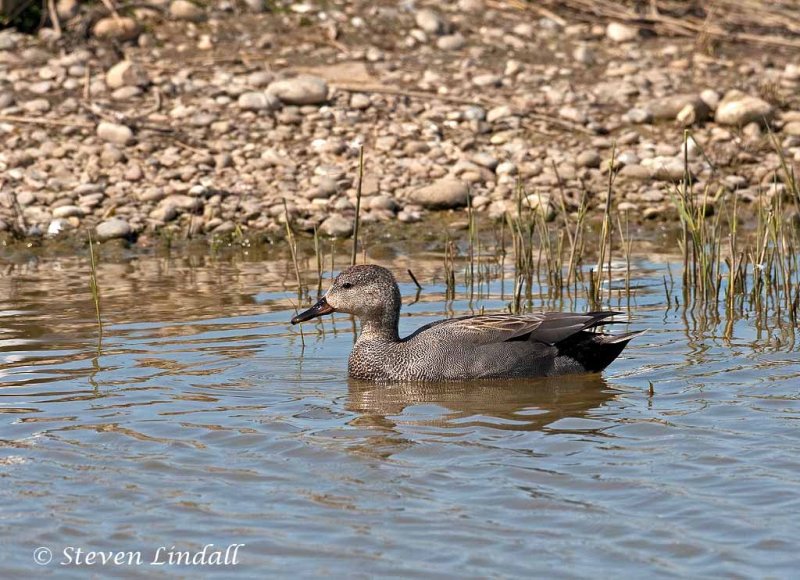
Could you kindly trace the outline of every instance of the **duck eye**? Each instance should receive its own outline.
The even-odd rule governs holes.
[[[352,288],[353,284],[349,282],[346,282],[342,284],[342,288],[344,289],[348,289]]]

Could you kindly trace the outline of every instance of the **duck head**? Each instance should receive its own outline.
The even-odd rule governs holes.
[[[364,322],[372,322],[395,326],[401,303],[400,292],[394,277],[390,271],[380,266],[372,265],[356,265],[343,270],[334,280],[333,284],[326,293],[314,306],[292,318],[290,323],[295,324],[335,312],[354,314]]]

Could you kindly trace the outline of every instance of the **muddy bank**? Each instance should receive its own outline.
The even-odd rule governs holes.
[[[740,212],[780,195],[795,212],[779,150],[790,167],[800,162],[800,63],[793,49],[699,42],[697,38],[662,37],[627,23],[581,22],[568,13],[545,16],[510,3],[464,0],[444,8],[435,3],[344,2],[277,4],[271,12],[257,2],[246,8],[219,1],[203,11],[179,1],[133,11],[134,26],[105,29],[79,5],[72,17],[85,25],[89,37],[75,33],[66,17],[61,39],[46,29],[36,37],[9,31],[0,32],[0,229],[8,239],[85,237],[138,239],[237,238],[276,240],[283,236],[287,214],[296,230],[346,238],[353,230],[360,146],[366,151],[361,220],[369,229],[423,222],[423,229],[463,219],[468,199],[479,213],[497,221],[517,207],[517,186],[523,187],[527,205],[542,207],[549,220],[577,210],[584,198],[591,213],[603,210],[608,189],[610,159],[614,155],[613,207],[637,223],[671,224],[678,220],[669,193],[689,171],[698,201],[712,207],[738,198]],[[684,148],[685,129],[692,135]]]

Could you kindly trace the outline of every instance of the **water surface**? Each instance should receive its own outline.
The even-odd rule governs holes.
[[[534,381],[378,386],[346,380],[346,358],[353,341],[353,322],[345,315],[307,326],[303,337],[287,323],[297,299],[292,264],[268,253],[194,254],[179,258],[118,251],[103,256],[99,269],[104,322],[102,342],[98,343],[85,256],[40,257],[19,251],[2,258],[0,285],[0,538],[0,572],[5,577],[53,570],[64,576],[84,576],[86,567],[61,566],[65,549],[143,552],[144,565],[94,566],[93,573],[143,577],[155,570],[147,562],[159,547],[198,551],[205,545],[245,544],[234,567],[161,566],[155,571],[176,577],[190,575],[308,577],[322,576],[471,577],[597,577],[642,574],[658,577],[789,577],[796,573],[800,471],[800,361],[791,328],[763,328],[744,315],[725,333],[725,319],[711,322],[664,303],[664,261],[638,258],[633,269],[638,289],[631,303],[612,300],[612,306],[630,307],[631,322],[617,330],[647,329],[604,374]],[[468,290],[460,285],[455,300],[446,302],[440,256],[392,252],[384,261],[400,275],[406,303],[412,302],[416,289],[404,272],[412,264],[425,289],[400,320],[402,334],[447,314],[504,309],[513,280],[490,284],[487,297],[470,302]],[[579,297],[571,304],[534,296],[533,308],[587,308]],[[54,561],[40,568],[32,558],[36,547],[51,548]]]

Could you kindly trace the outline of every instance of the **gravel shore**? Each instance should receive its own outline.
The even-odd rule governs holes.
[[[65,32],[59,39],[51,28],[32,36],[6,29],[0,37],[0,236],[21,238],[93,235],[101,240],[149,235],[218,236],[236,233],[282,237],[287,213],[295,229],[339,238],[352,235],[360,146],[365,152],[361,222],[421,222],[432,212],[463,212],[470,198],[476,210],[496,220],[516,210],[516,186],[554,217],[563,209],[574,212],[585,191],[591,213],[603,210],[614,151],[613,205],[636,223],[677,219],[668,191],[684,177],[684,133],[690,131],[687,151],[694,193],[712,206],[727,194],[739,196],[742,209],[777,195],[788,195],[778,147],[790,165],[800,166],[800,59],[796,50],[729,44],[702,44],[690,37],[661,37],[622,22],[574,23],[516,7],[514,3],[462,0],[453,3],[337,2],[274,3],[271,12],[258,0],[239,5],[220,0],[202,8],[184,0],[146,4],[120,19],[89,13],[84,5],[63,0],[57,4]]]

